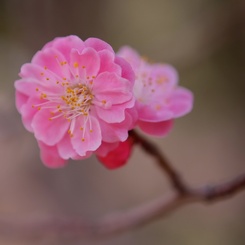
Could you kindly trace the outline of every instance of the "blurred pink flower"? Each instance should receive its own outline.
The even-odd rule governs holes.
[[[133,92],[134,79],[134,73],[130,65],[123,59],[116,56],[110,45],[100,39],[90,38],[84,41],[75,36],[69,36],[61,38],[57,38],[45,45],[42,50],[36,53],[31,62],[23,65],[20,74],[21,79],[15,82],[16,94],[16,106],[22,117],[23,123],[27,130],[34,133],[39,145],[43,162],[50,167],[59,167],[64,165],[69,158],[76,159],[87,158],[93,153],[103,156],[116,147],[118,143],[127,139],[129,130],[133,128],[137,117]]]
[[[192,110],[193,102],[193,95],[188,89],[178,86],[178,76],[176,71],[171,65],[156,63],[150,63],[140,56],[136,51],[129,47],[125,46],[119,50],[118,55],[126,59],[131,65],[135,73],[136,77],[134,88],[134,93],[137,101],[136,103],[139,119],[138,124],[141,129],[146,133],[157,136],[165,136],[171,129],[173,125],[173,119],[180,117],[188,113]]]

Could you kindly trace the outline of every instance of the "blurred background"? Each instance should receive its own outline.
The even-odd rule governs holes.
[[[98,37],[110,43],[116,51],[123,45],[127,44],[135,48],[142,54],[156,61],[169,63],[176,67],[180,76],[180,84],[192,90],[195,96],[195,104],[192,113],[176,121],[174,131],[165,139],[153,139],[162,149],[188,183],[193,186],[218,183],[229,179],[245,171],[245,154],[244,150],[245,138],[245,113],[244,109],[245,91],[245,1],[241,0],[137,0],[106,0],[102,1],[78,0],[69,1],[63,0],[0,0],[0,7],[0,129],[0,150],[1,160],[0,183],[0,215],[5,218],[18,219],[31,219],[36,217],[71,216],[87,219],[96,219],[107,213],[119,210],[124,210],[155,198],[171,191],[170,186],[151,158],[137,147],[126,167],[113,171],[106,170],[94,157],[81,162],[71,162],[65,169],[52,170],[43,166],[39,158],[39,151],[34,137],[24,129],[20,116],[15,109],[14,84],[22,64],[30,61],[35,52],[54,37],[75,34],[84,40],[89,37]],[[196,204],[187,206],[177,211],[166,218],[157,220],[141,228],[111,238],[86,240],[64,240],[45,237],[41,241],[11,240],[0,237],[0,244],[55,244],[118,245],[147,245],[151,244],[182,245],[235,245],[245,245],[245,193],[241,192],[233,198],[210,205]]]

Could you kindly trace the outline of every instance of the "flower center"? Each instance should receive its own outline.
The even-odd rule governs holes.
[[[65,93],[65,95],[62,95],[61,98],[64,103],[64,105],[62,106],[58,105],[60,110],[65,109],[64,113],[66,118],[69,119],[71,116],[72,118],[75,116],[82,115],[87,116],[94,97],[90,89],[87,85],[83,84],[79,84],[72,87],[67,87]]]
[[[45,102],[39,104],[33,105],[33,108],[37,108],[38,110],[45,109],[50,109],[50,115],[49,120],[52,120],[61,116],[64,116],[68,121],[72,121],[74,119],[78,116],[82,115],[83,116],[89,116],[90,108],[93,102],[94,96],[91,90],[91,86],[80,82],[72,86],[69,86],[69,83],[64,84],[64,90],[62,94],[50,94],[41,92],[37,87],[36,91],[40,93],[40,98],[45,100]]]

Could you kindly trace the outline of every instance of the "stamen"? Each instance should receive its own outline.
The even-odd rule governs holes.
[[[80,81],[77,85],[69,86],[70,82],[62,82],[56,81],[56,84],[62,83],[64,90],[63,94],[53,94],[48,92],[46,93],[43,92],[38,88],[35,90],[40,92],[40,99],[43,99],[45,102],[31,106],[36,109],[41,111],[41,108],[50,109],[50,117],[47,119],[50,121],[57,119],[55,118],[63,117],[70,123],[70,127],[67,133],[72,137],[74,133],[76,125],[76,118],[82,115],[83,119],[83,124],[79,127],[82,132],[82,141],[85,141],[85,135],[88,129],[91,134],[93,132],[91,119],[89,115],[91,105],[94,104],[94,96],[91,90],[91,85],[90,87],[86,85],[86,80],[84,84]],[[62,80],[66,80],[65,76]],[[102,104],[98,100],[97,103]],[[106,103],[106,101],[103,102]]]

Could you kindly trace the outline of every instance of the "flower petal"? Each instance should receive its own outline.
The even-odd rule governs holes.
[[[68,62],[65,56],[60,52],[56,49],[52,48],[48,48],[41,51],[37,52],[34,56],[32,60],[32,64],[35,64],[40,66],[44,68],[44,70],[48,71],[49,70],[60,77],[61,78],[65,78],[70,81],[71,75],[68,65]]]
[[[28,131],[33,132],[32,123],[33,119],[35,115],[38,111],[38,108],[33,106],[33,105],[41,103],[40,102],[40,100],[32,97],[28,99],[27,103],[26,103],[21,107],[20,112],[22,116],[22,121],[25,127]]]
[[[173,120],[166,120],[168,121],[156,122],[152,122],[140,121],[139,120],[138,125],[142,131],[148,134],[155,136],[161,137],[165,136],[169,133],[173,126]]]
[[[141,57],[140,56],[135,50],[128,46],[122,46],[117,53],[119,56],[124,58],[132,67],[135,71],[137,71],[142,61]]]
[[[71,143],[71,139],[68,133],[66,133],[63,138],[63,139],[58,142],[57,145],[57,150],[61,158],[66,159],[73,158],[77,156],[77,154],[75,150],[73,148]]]
[[[86,48],[81,52],[83,53],[80,53],[76,50],[72,50],[71,55],[71,62],[70,66],[74,71],[75,75],[76,73],[79,74],[82,79],[88,79],[92,77],[97,75],[100,68],[100,59],[98,54],[94,49],[90,48]],[[77,68],[79,72],[77,73]]]
[[[144,105],[140,105],[138,108],[139,120],[143,121],[152,122],[156,122],[165,121],[173,118],[174,117],[174,113],[163,103],[156,104],[154,103],[155,104]]]
[[[133,122],[132,123],[132,118],[130,114],[126,113],[125,119],[122,122],[118,123],[107,123],[101,120],[100,121],[101,130],[102,134],[103,141],[110,143],[121,141],[125,141],[127,139],[128,135],[129,125],[131,126]]]
[[[122,71],[121,76],[126,79],[130,81],[134,84],[135,78],[135,74],[133,70],[131,65],[124,59],[120,57],[117,56],[115,59],[115,63],[119,65],[122,69]]]
[[[27,101],[29,97],[26,95],[22,93],[17,90],[16,91],[15,95],[16,99],[15,102],[17,110],[20,112],[23,105],[25,105],[25,104]]]
[[[126,141],[122,142],[119,143],[118,147],[111,151],[105,156],[104,157],[100,156],[97,156],[98,159],[106,168],[111,169],[115,169],[121,167],[126,164],[131,154],[133,143],[132,139],[130,138],[129,137]]]
[[[100,39],[96,38],[88,38],[84,43],[86,47],[91,47],[97,51],[106,50],[110,50],[108,51],[114,52],[111,46],[107,43]]]
[[[109,142],[102,142],[100,146],[96,151],[97,152],[95,152],[97,156],[105,157],[108,153],[118,147],[119,143],[120,142],[107,143]]]
[[[103,50],[99,52],[100,60],[101,64],[100,65],[100,69],[99,73],[107,72],[111,72],[115,73],[120,76],[121,76],[122,69],[119,65],[115,63],[115,54],[107,50]]]
[[[52,41],[48,43],[44,46],[42,50],[44,50],[51,47],[56,49],[61,53],[62,53],[67,61],[68,62],[70,62],[70,54],[72,49],[77,49],[79,53],[80,52],[85,48],[84,42],[78,37],[74,35],[69,35],[71,36],[64,37],[60,37],[56,38]]]
[[[68,163],[63,159],[61,158],[59,154],[56,146],[49,146],[40,141],[38,142],[40,150],[40,155],[43,163],[48,167],[53,168],[58,168],[63,167]]]
[[[192,110],[193,104],[193,94],[187,89],[180,87],[179,87],[175,90],[174,90],[168,100],[168,107],[174,114],[174,116],[175,118],[180,117],[188,113]]]
[[[101,131],[99,123],[97,119],[92,116],[85,117],[79,116],[76,120],[74,127],[73,135],[71,138],[71,142],[73,147],[77,153],[77,154],[81,156],[85,156],[87,152],[97,150],[101,143],[102,138],[101,137]]]
[[[51,116],[50,110],[46,109],[42,109],[37,113],[36,113],[34,117],[31,125],[33,129],[35,136],[38,140],[43,142],[48,145],[54,145],[58,143],[63,137],[69,126],[69,122],[63,117],[61,116],[56,118],[52,120],[48,120]]]

